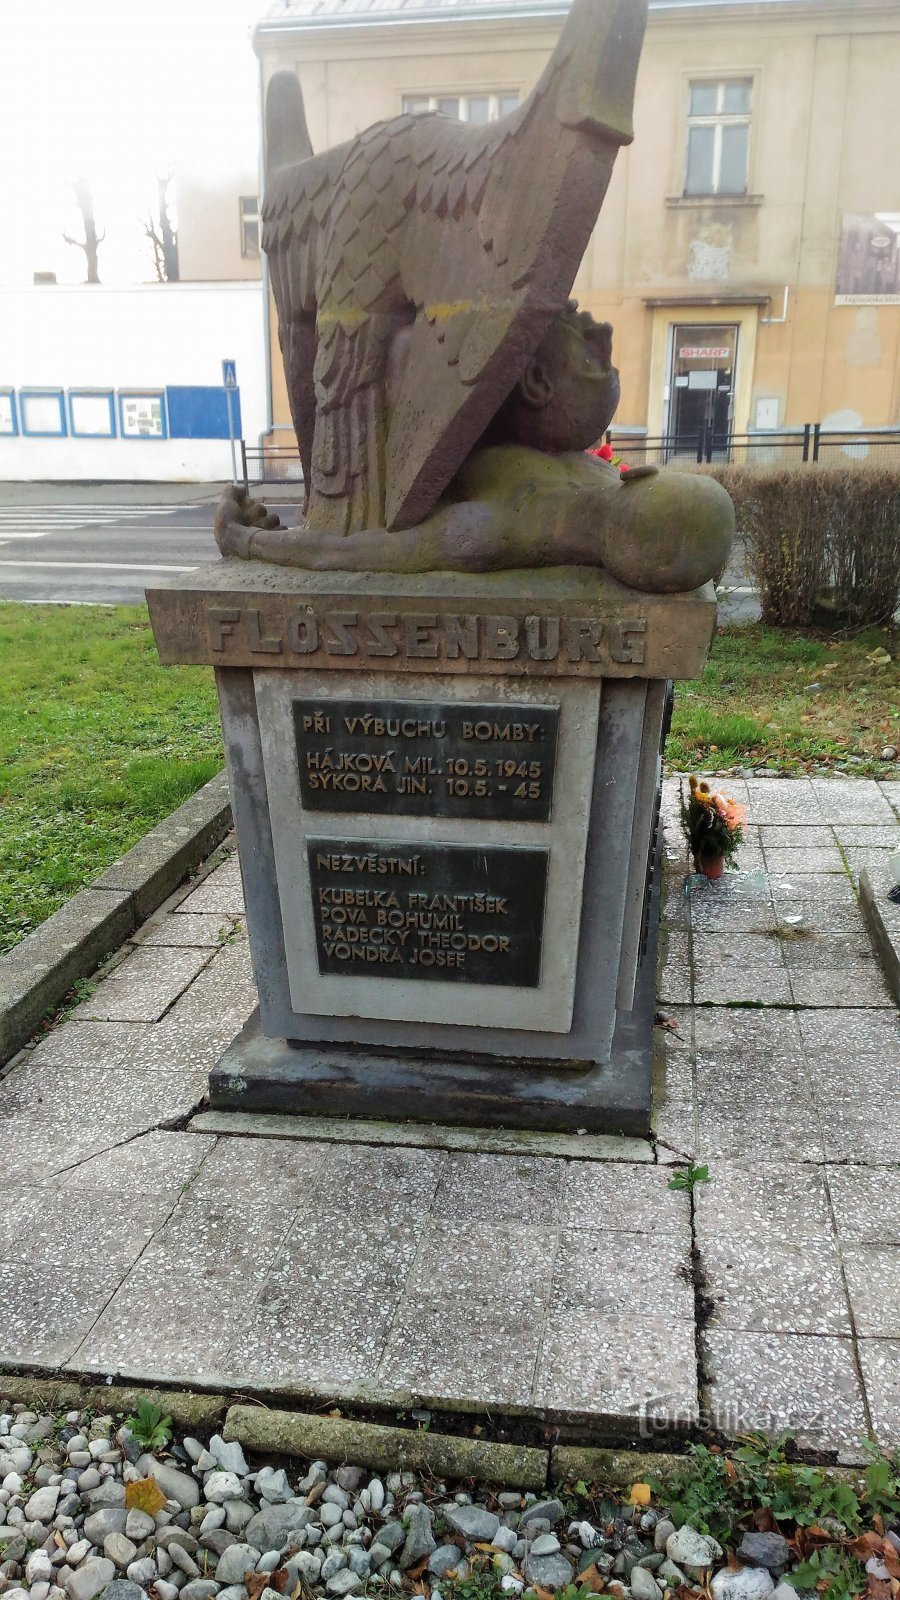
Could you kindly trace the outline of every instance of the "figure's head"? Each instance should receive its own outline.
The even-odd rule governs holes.
[[[612,326],[608,323],[598,323],[586,312],[579,311],[575,302],[570,302],[565,312],[551,325],[498,416],[491,438],[498,442],[502,431],[502,438],[553,454],[586,449],[607,429],[618,404],[620,389],[618,372],[612,364]]]

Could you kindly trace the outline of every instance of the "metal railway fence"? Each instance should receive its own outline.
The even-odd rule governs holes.
[[[605,437],[619,456],[630,465],[677,465],[722,463],[770,466],[861,463],[900,466],[900,429],[856,430],[825,430],[820,423],[807,423],[803,428],[762,434],[719,433],[710,428],[688,435],[665,434],[656,437],[610,430]],[[299,492],[304,479],[297,445],[267,445],[255,448],[240,440],[241,479],[245,493],[256,487],[279,487]]]

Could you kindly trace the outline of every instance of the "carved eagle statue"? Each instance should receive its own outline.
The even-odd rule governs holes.
[[[605,195],[617,148],[631,141],[634,86],[648,0],[574,0],[556,47],[539,81],[522,105],[499,121],[474,127],[433,113],[406,114],[376,125],[339,147],[312,155],[299,82],[293,72],[279,72],[269,82],[266,105],[266,188],[262,214],[291,408],[307,485],[306,525],[338,534],[368,527],[408,528],[425,519],[521,375],[550,323],[562,311]]]

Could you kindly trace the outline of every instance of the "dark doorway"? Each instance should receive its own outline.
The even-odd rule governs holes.
[[[713,457],[726,455],[732,423],[738,328],[735,324],[677,324],[673,326],[667,456],[686,455],[695,457],[702,442]]]

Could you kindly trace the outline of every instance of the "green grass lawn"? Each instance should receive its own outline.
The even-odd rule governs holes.
[[[144,607],[38,607],[0,602],[0,952],[8,949],[221,768],[223,757],[212,671],[205,668],[160,668]],[[900,764],[879,761],[882,747],[900,741],[900,702],[895,640],[879,629],[843,640],[758,626],[720,633],[702,680],[679,685],[667,757],[669,768],[759,766],[794,771],[862,758],[850,772],[900,772]]]
[[[900,776],[900,763],[881,761],[883,747],[900,744],[900,675],[897,663],[898,638],[891,630],[873,628],[852,636],[836,636],[772,628],[759,624],[718,633],[702,679],[678,684],[672,728],[666,750],[667,765],[674,770],[698,767],[713,769],[768,766],[778,771],[794,772],[845,765],[848,773]]]
[[[212,669],[160,667],[144,607],[34,606],[0,602],[0,953],[9,948],[222,768],[223,755]]]

